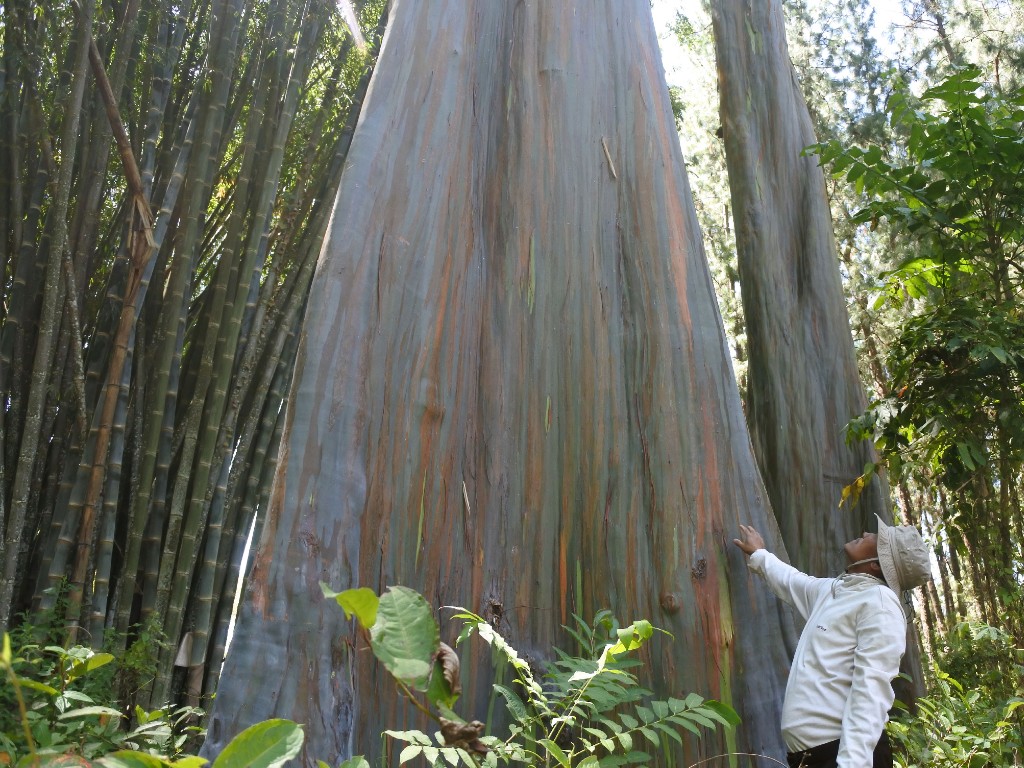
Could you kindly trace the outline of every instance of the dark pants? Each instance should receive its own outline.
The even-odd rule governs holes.
[[[836,768],[840,741],[836,740],[800,752],[790,753],[786,757],[791,768]],[[893,768],[893,757],[890,743],[887,735],[884,730],[874,750],[872,768]]]

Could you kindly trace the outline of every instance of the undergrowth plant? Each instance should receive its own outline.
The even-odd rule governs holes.
[[[419,730],[385,730],[389,737],[404,744],[399,756],[400,765],[421,756],[432,766],[464,764],[470,768],[512,763],[566,768],[615,766],[645,763],[651,759],[650,751],[666,750],[672,740],[681,744],[683,730],[700,736],[703,728],[734,727],[740,720],[730,706],[692,694],[684,698],[653,699],[630,670],[641,663],[628,656],[642,647],[657,630],[645,619],[621,628],[609,612],[601,611],[591,625],[576,617],[574,627],[565,627],[579,644],[581,656],[559,651],[545,674],[539,676],[496,629],[479,615],[457,607],[452,618],[464,622],[456,646],[474,635],[485,641],[512,670],[512,684],[495,683],[493,690],[504,699],[510,720],[509,736],[503,739],[487,732],[484,722],[464,720],[452,710],[460,692],[458,655],[440,640],[440,632],[431,607],[419,593],[404,587],[392,587],[380,597],[364,588],[336,592],[322,583],[324,595],[337,601],[349,619],[354,616],[368,634],[372,652],[394,678],[408,700],[439,726],[432,735]]]
[[[202,713],[189,707],[148,712],[136,706],[130,729],[124,727],[128,720],[116,706],[109,671],[115,658],[109,653],[97,653],[87,647],[26,644],[15,653],[6,635],[0,664],[6,677],[5,698],[10,705],[0,716],[0,750],[14,761],[23,756],[42,757],[73,754],[86,759],[94,759],[121,749],[133,749],[177,758],[183,741],[197,728],[189,723]]]
[[[102,768],[201,768],[208,760],[181,752],[187,738],[200,730],[192,723],[203,713],[193,706],[146,711],[136,706],[131,720],[109,702],[97,703],[97,680],[105,681],[109,688],[111,677],[102,673],[115,660],[111,654],[97,653],[83,646],[25,645],[14,651],[9,634],[4,634],[0,662],[0,675],[5,679],[1,690],[6,707],[0,710],[0,764],[25,768],[98,765]],[[254,725],[237,736],[214,761],[213,768],[277,768],[292,759],[300,751],[304,736],[300,726],[288,720],[269,720]]]
[[[968,688],[937,668],[930,695],[917,699],[914,713],[904,709],[898,718],[889,722],[888,731],[900,747],[896,752],[896,763],[899,768],[977,768],[1018,766],[1024,763],[1024,733],[1019,710],[1024,704],[1024,698],[1015,696],[1001,703],[984,702],[981,691]]]

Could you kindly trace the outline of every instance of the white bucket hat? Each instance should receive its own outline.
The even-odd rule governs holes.
[[[904,591],[921,585],[932,578],[930,556],[928,548],[919,531],[914,526],[889,526],[878,517],[877,548],[879,563],[888,586],[899,595]]]

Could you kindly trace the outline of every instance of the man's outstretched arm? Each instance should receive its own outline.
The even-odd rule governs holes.
[[[823,590],[828,588],[831,580],[812,577],[783,562],[767,550],[763,538],[755,528],[740,524],[740,537],[733,539],[733,543],[748,556],[748,565],[750,569],[764,578],[769,587],[777,596],[790,604],[806,619]]]

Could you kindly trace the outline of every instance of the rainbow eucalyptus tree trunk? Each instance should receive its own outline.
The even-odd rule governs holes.
[[[843,488],[853,482],[876,457],[869,443],[846,444],[844,424],[865,410],[866,401],[856,362],[823,174],[814,157],[801,157],[802,149],[817,140],[788,52],[782,10],[779,0],[717,0],[712,7],[723,129],[735,223],[739,270],[749,350],[747,418],[758,462],[785,545],[796,566],[820,577],[839,573],[847,565],[842,545],[865,530],[875,530],[874,514],[892,520],[888,486],[880,476],[865,487],[857,502],[839,506]],[[911,622],[902,671],[911,675],[912,683],[898,683],[898,697],[907,702],[923,692],[917,632]]]
[[[607,606],[624,618],[647,617],[676,637],[652,646],[648,684],[662,695],[694,691],[731,702],[745,720],[738,733],[711,735],[675,754],[678,763],[734,750],[781,755],[778,719],[786,668],[783,618],[730,542],[740,521],[750,521],[778,539],[750,447],[679,149],[648,2],[641,0],[566,3],[398,0],[355,136],[309,301],[269,514],[211,721],[206,751],[213,755],[243,726],[274,715],[306,723],[306,763],[379,750],[381,730],[414,720],[338,608],[321,597],[321,579],[337,589],[402,584],[421,590],[435,605],[462,604],[491,619],[530,659],[550,658],[551,644],[565,642],[559,625]],[[490,654],[476,649],[464,660],[462,714],[485,718],[490,685]]]
[[[867,443],[845,444],[844,425],[864,410],[866,402],[856,363],[823,174],[813,156],[801,157],[802,150],[817,140],[788,52],[781,3],[776,0],[720,0],[712,5],[723,129],[735,223],[740,278],[749,349],[747,418],[761,472],[788,551],[798,567],[817,575],[834,574],[846,566],[842,544],[874,524],[874,513],[891,520],[887,486],[874,479],[856,503],[838,508],[843,488],[860,476],[873,455]]]

